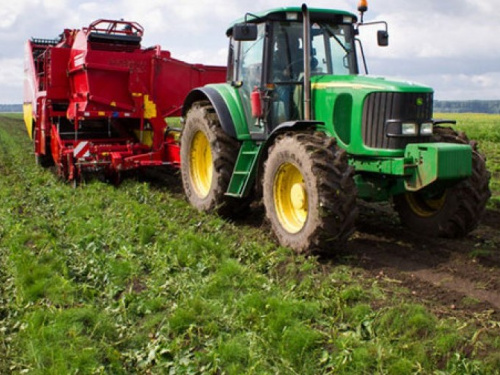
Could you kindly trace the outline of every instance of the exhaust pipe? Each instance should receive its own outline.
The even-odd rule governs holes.
[[[311,120],[311,92],[310,79],[311,75],[310,66],[311,47],[310,30],[310,20],[308,8],[306,4],[302,4],[303,26],[303,41],[304,47],[303,49],[304,75],[303,77],[304,81],[303,85],[304,89],[304,120]]]

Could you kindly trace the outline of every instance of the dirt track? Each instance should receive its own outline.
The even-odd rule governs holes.
[[[443,314],[459,314],[472,315],[477,313],[489,315],[497,321],[500,317],[500,211],[487,210],[480,226],[465,238],[457,239],[427,238],[413,234],[411,230],[401,227],[396,214],[386,205],[363,205],[357,227],[358,231],[345,249],[349,265],[364,268],[372,277],[391,282],[398,283],[409,289],[416,300],[429,305],[436,311]]]

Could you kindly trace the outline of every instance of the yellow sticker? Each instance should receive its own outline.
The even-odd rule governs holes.
[[[157,117],[157,111],[156,104],[151,100],[149,100],[149,95],[144,95],[144,117],[149,119],[152,118]]]

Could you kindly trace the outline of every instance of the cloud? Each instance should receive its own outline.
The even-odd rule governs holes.
[[[19,58],[7,58],[2,60],[2,66],[0,70],[0,81],[8,85],[12,86],[17,85],[19,79],[23,74],[23,60]]]
[[[0,104],[17,104],[22,103],[22,91],[23,65],[23,59],[19,58],[5,58],[0,60],[0,82],[1,86],[0,95]]]
[[[6,6],[2,8],[0,8],[0,30],[4,30],[10,28],[14,23],[16,19],[16,15],[15,13],[11,11],[12,6]]]
[[[386,20],[389,25],[390,45],[386,48],[379,48],[375,42],[375,29],[363,28],[361,37],[365,47],[370,73],[380,75],[401,77],[428,85],[435,89],[435,97],[439,99],[500,99],[500,89],[493,84],[500,74],[500,42],[498,38],[500,31],[500,24],[493,21],[492,15],[495,10],[494,2],[483,0],[456,0],[452,2],[444,2],[429,0],[395,2],[387,0],[378,0],[374,9],[374,18]]]
[[[387,58],[397,58],[403,56],[418,58],[461,58],[469,56],[484,56],[485,58],[500,57],[500,43],[497,36],[500,28],[491,17],[493,13],[493,6],[491,1],[483,0],[456,0],[452,2],[442,2],[431,0],[408,1],[404,3],[404,9],[399,1],[397,6],[387,0],[380,0],[382,11],[377,15],[388,22],[390,26],[391,47]]]
[[[485,0],[456,0],[452,2],[431,0],[371,0],[364,21],[383,20],[389,22],[390,46],[382,49],[376,45],[376,26],[362,28],[361,35],[371,73],[387,76],[398,76],[419,82],[423,81],[437,89],[435,94],[444,99],[459,96],[463,99],[476,98],[482,94],[487,98],[500,99],[500,88],[491,81],[497,78],[500,71],[500,24],[495,19],[497,1]],[[16,0],[4,2],[0,9],[0,103],[22,102],[22,63],[24,42],[31,37],[55,38],[66,28],[81,28],[100,18],[134,20],[145,27],[144,46],[161,45],[163,49],[170,50],[173,57],[191,62],[200,62],[225,65],[228,41],[225,32],[230,23],[249,12],[255,13],[270,8],[277,8],[290,5],[290,0],[242,0],[238,1],[216,0],[110,0],[106,1],[88,0]],[[356,13],[356,0],[308,0],[309,7],[343,9]]]
[[[500,79],[500,73],[494,72],[495,73],[475,74],[462,74],[454,75],[448,74],[424,76],[423,79],[433,83],[436,93],[434,98],[442,100],[462,100],[465,98],[468,100],[498,100],[498,83]]]

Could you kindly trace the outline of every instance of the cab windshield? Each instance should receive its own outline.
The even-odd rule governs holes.
[[[322,74],[345,75],[358,73],[354,43],[352,25],[337,25],[322,23],[312,25],[312,37],[313,59],[316,58],[318,62],[316,74]]]
[[[311,75],[342,75],[357,74],[358,70],[354,45],[353,29],[351,24],[337,24],[325,22],[311,22]],[[274,64],[272,70],[274,81],[298,81],[303,70],[303,37],[302,24],[297,22],[280,22],[274,24],[272,52]]]

